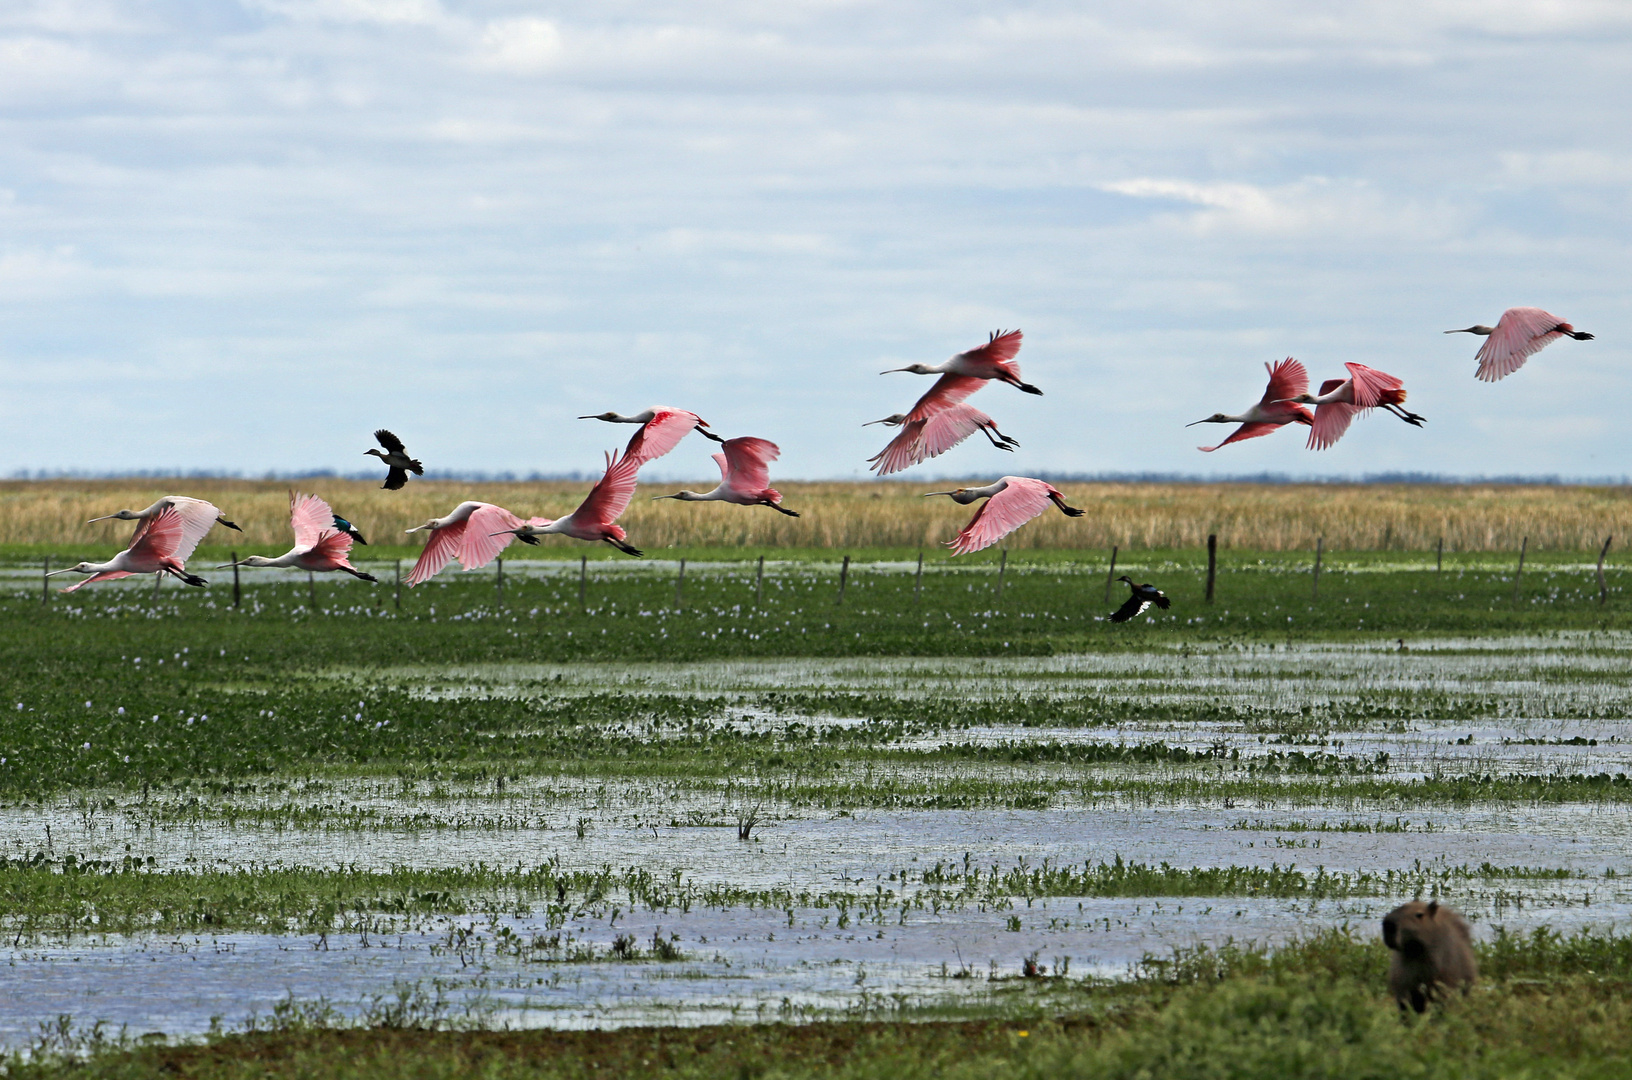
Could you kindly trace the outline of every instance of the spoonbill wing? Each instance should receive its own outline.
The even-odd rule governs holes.
[[[1308,386],[1308,375],[1305,366],[1291,356],[1273,365],[1265,365],[1271,377],[1261,403],[1267,405],[1304,394]],[[1239,432],[1226,442],[1238,437],[1253,437],[1241,436]]]
[[[954,555],[971,553],[991,546],[1013,531],[1042,513],[1050,504],[1050,495],[1059,493],[1051,485],[1036,479],[1017,477],[1004,477],[1005,487],[986,501],[957,536],[949,544]]]
[[[1307,447],[1314,450],[1323,450],[1336,443],[1348,429],[1355,415],[1362,411],[1358,406],[1340,402],[1318,404],[1315,412]]]
[[[1238,428],[1220,443],[1210,447],[1206,446],[1198,447],[1202,452],[1212,452],[1226,445],[1239,441],[1264,436],[1274,431],[1282,425],[1261,422],[1245,423]]]
[[[485,505],[470,515],[469,524],[459,551],[459,561],[467,572],[484,566],[516,539],[511,531],[524,524],[516,515],[501,506]]]
[[[768,487],[770,462],[777,460],[780,452],[776,444],[762,438],[741,437],[729,440],[723,444],[721,453],[714,456],[722,471],[722,482],[731,490],[746,494],[758,494]]]
[[[87,585],[98,581],[122,578],[132,574],[127,571],[103,571],[92,575],[59,590],[62,594],[72,593]]]
[[[641,426],[630,439],[624,452],[625,459],[634,459],[642,465],[665,455],[674,449],[684,437],[701,424],[700,417],[688,411],[667,407],[658,407],[653,410],[654,418]]]
[[[1396,377],[1362,364],[1346,363],[1345,368],[1349,371],[1353,386],[1353,404],[1362,409],[1371,409],[1383,404],[1385,397],[1389,392],[1403,389],[1403,381]]]
[[[173,504],[148,520],[146,529],[134,539],[128,550],[133,561],[157,561],[174,558],[180,563],[185,559],[177,553],[186,543],[186,525],[182,515]]]
[[[1479,365],[1475,376],[1481,381],[1494,382],[1519,369],[1529,357],[1563,335],[1555,329],[1564,321],[1539,308],[1511,308],[1504,312],[1493,331],[1475,355]]]
[[[323,533],[334,530],[334,515],[329,505],[320,497],[309,494],[297,494],[291,491],[290,502],[291,521],[296,546],[308,548],[316,545]]]
[[[917,420],[924,420],[944,409],[963,400],[984,386],[987,380],[974,377],[943,373],[917,402],[907,416],[907,423]]]
[[[469,522],[467,518],[431,532],[424,549],[408,576],[407,582],[411,588],[430,579],[447,565],[459,551]]]
[[[1019,380],[1020,368],[1014,359],[1021,347],[1023,334],[1019,329],[994,336],[986,345],[967,351],[963,356],[976,361],[984,360],[992,363]]]
[[[640,460],[627,457],[620,458],[615,450],[606,454],[607,469],[580,506],[572,513],[581,522],[610,525],[625,511],[635,491]]]
[[[162,501],[180,517],[183,532],[181,541],[172,557],[184,563],[194,552],[199,544],[216,522],[220,515],[219,508],[204,500],[179,496],[168,496]],[[133,534],[130,547],[134,548],[149,529],[158,515],[140,520]]]

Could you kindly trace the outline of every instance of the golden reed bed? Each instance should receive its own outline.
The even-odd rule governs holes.
[[[1223,546],[1270,551],[1309,550],[1321,536],[1329,550],[1431,550],[1442,536],[1448,551],[1513,550],[1527,536],[1532,550],[1593,550],[1610,534],[1632,541],[1632,489],[1559,486],[1320,485],[1095,483],[1062,485],[1070,502],[1088,512],[1074,521],[1051,510],[1009,538],[1010,548],[1196,548],[1214,531]],[[212,500],[246,530],[244,538],[219,533],[211,542],[280,550],[290,542],[286,495],[291,486],[321,495],[376,543],[409,542],[402,530],[447,511],[464,498],[496,502],[524,515],[558,516],[573,509],[590,485],[579,482],[474,483],[415,480],[403,492],[382,492],[374,482],[317,478],[295,483],[235,480],[69,480],[0,482],[0,544],[108,545],[129,536],[127,522],[84,524],[88,518],[123,508],[141,509],[165,493],[187,494]],[[792,482],[781,484],[786,504],[804,515],[792,519],[766,509],[649,500],[680,485],[643,485],[622,521],[636,546],[881,548],[929,547],[952,536],[972,512],[945,499],[922,499],[919,492],[953,487],[951,483]],[[547,546],[574,547],[574,541],[550,538]]]

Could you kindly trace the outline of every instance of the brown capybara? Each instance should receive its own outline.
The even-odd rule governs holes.
[[[1428,1003],[1449,989],[1461,989],[1465,992],[1478,977],[1478,968],[1473,952],[1470,926],[1460,913],[1435,901],[1425,903],[1418,901],[1400,905],[1383,919],[1383,940],[1392,953],[1388,977],[1389,989],[1403,1010],[1408,1004],[1418,1013],[1425,1011]]]

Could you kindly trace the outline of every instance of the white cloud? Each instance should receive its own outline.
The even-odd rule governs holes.
[[[549,20],[535,17],[519,17],[490,21],[482,32],[477,62],[481,66],[525,74],[532,74],[547,70],[559,62],[564,52],[562,34],[557,25]]]

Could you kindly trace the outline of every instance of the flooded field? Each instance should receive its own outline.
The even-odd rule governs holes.
[[[595,663],[503,661],[316,667],[302,678],[371,724],[385,694],[403,711],[506,706],[509,724],[472,735],[506,747],[479,769],[273,772],[245,782],[75,791],[0,806],[0,847],[10,864],[77,880],[176,885],[180,903],[85,894],[7,913],[8,997],[0,1037],[17,1043],[58,1013],[179,1035],[242,1022],[291,999],[365,1010],[394,1003],[486,1025],[570,1026],[879,1014],[980,1001],[1040,974],[1111,979],[1179,952],[1238,940],[1271,943],[1346,924],[1369,934],[1382,912],[1407,897],[1438,896],[1464,908],[1480,932],[1625,928],[1632,918],[1632,800],[1623,791],[1632,745],[1632,634],[1600,631],[1499,637],[1418,636],[1409,642],[1190,642],[1042,657],[944,659],[906,657]],[[392,883],[406,873],[468,873],[475,867],[486,883],[428,893]],[[193,730],[211,720],[186,710],[147,723]],[[293,907],[255,906],[251,893],[300,892]],[[320,887],[286,883],[306,870],[329,874]],[[558,751],[567,735],[589,751],[577,760]],[[1569,798],[1546,794],[1550,782],[1575,784]],[[210,881],[190,900],[185,882]]]

